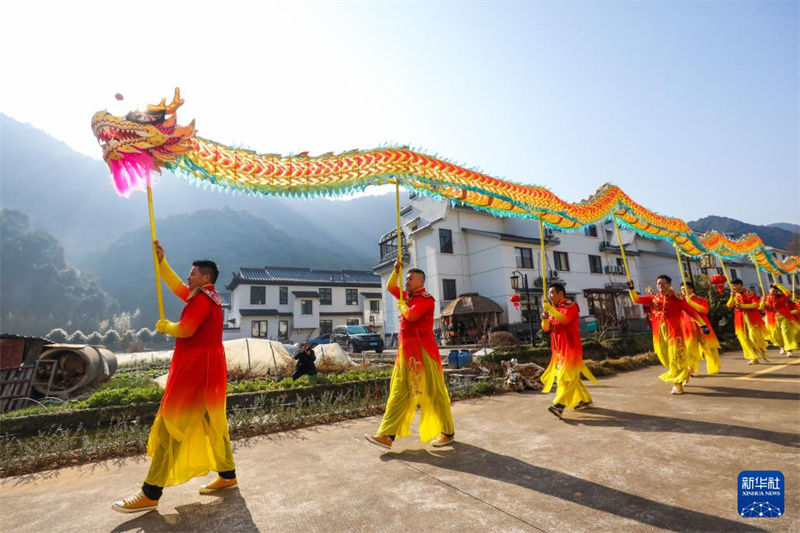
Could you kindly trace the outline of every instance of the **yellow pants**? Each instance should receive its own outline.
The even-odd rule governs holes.
[[[449,395],[445,382],[443,372],[438,363],[422,350],[423,360],[417,368],[410,368],[403,355],[401,347],[398,353],[391,380],[390,393],[381,425],[378,434],[400,437],[410,435],[410,427],[416,413],[417,406],[420,406],[420,440],[426,443],[443,433],[449,435],[454,434],[454,425],[451,412]]]
[[[221,435],[214,431],[207,413],[196,426],[190,429],[182,441],[178,441],[170,436],[163,421],[159,415],[152,428],[148,451],[152,456],[151,465],[145,482],[151,485],[162,487],[179,485],[195,477],[204,476],[211,471],[224,472],[235,469],[231,443],[228,433]]]
[[[758,361],[759,355],[764,356],[767,349],[767,342],[762,333],[762,328],[753,328],[748,317],[744,315],[744,328],[741,329],[737,328],[736,333],[741,345],[745,359]]]
[[[770,329],[770,335],[773,344],[787,351],[793,351],[798,349],[798,331],[800,327],[786,319],[783,315],[778,315],[776,318],[776,326]]]

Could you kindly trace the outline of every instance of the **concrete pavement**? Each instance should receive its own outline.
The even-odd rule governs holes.
[[[695,378],[683,396],[670,396],[669,386],[656,379],[662,368],[651,367],[603,379],[599,388],[590,386],[597,408],[584,412],[569,412],[561,422],[545,410],[553,396],[537,393],[511,394],[453,404],[458,442],[452,448],[430,449],[412,437],[400,439],[391,452],[368,446],[361,436],[376,429],[380,420],[375,417],[235,442],[235,452],[241,489],[219,496],[199,496],[200,479],[166,490],[158,511],[140,515],[121,515],[110,510],[111,502],[135,491],[148,469],[148,458],[138,457],[1,480],[2,532],[255,531],[306,532],[407,531],[412,532],[647,531],[800,531],[800,360],[780,357],[773,350],[773,363],[747,367],[740,352],[724,354],[722,374]],[[780,518],[744,519],[737,515],[737,474],[743,470],[780,470],[785,474],[787,490],[785,515]]]

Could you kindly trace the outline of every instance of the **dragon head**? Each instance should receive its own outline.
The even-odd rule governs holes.
[[[125,196],[149,183],[151,173],[160,171],[167,163],[175,161],[179,155],[191,149],[195,129],[194,120],[188,126],[178,126],[176,122],[176,111],[185,102],[180,97],[180,92],[177,87],[172,102],[167,105],[164,98],[158,105],[148,105],[145,111],[134,110],[123,117],[114,116],[105,110],[94,113],[91,124],[92,130],[103,150],[103,157],[112,172],[114,185],[119,194]]]

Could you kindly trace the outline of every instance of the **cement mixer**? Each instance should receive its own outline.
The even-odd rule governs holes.
[[[117,359],[113,353],[102,347],[84,345],[62,344],[54,344],[47,347],[38,358],[32,384],[33,390],[46,397],[68,398],[90,392],[102,383],[108,380],[117,370]]]

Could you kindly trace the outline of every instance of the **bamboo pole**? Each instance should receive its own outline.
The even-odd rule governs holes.
[[[547,300],[548,296],[547,281],[546,258],[545,245],[545,230],[543,220],[541,216],[539,216],[540,238],[541,243],[541,247],[540,270],[542,275],[543,291],[543,302]],[[530,295],[527,297],[530,298]]]
[[[398,261],[402,266],[402,238],[400,206],[400,196],[399,181],[395,181],[396,189],[396,215],[397,231]],[[401,296],[403,289],[403,270],[401,265],[399,272],[399,278],[400,290]]]
[[[160,269],[155,242],[157,239],[156,234],[152,190],[150,178],[148,174],[147,181],[147,198],[148,204],[151,235],[151,246],[154,262],[154,267],[157,296],[159,317],[162,321],[165,317]]]
[[[755,253],[754,252],[751,256],[751,260],[752,260],[755,267],[761,292],[761,296],[765,295],[763,283],[759,266],[756,261],[755,257]]]
[[[678,263],[680,273],[683,286],[686,287],[686,282],[683,262],[677,242],[678,241],[674,241],[674,245],[676,252]],[[686,293],[688,296],[688,291]]]
[[[618,226],[616,214],[613,214],[613,220],[617,236],[619,243],[622,257],[628,283],[632,281],[626,256],[623,243],[621,237],[620,231]]]

